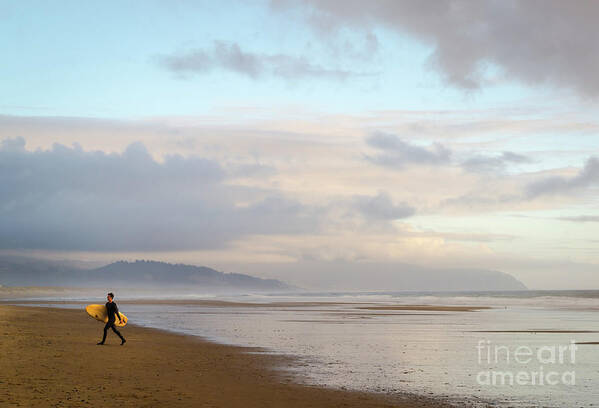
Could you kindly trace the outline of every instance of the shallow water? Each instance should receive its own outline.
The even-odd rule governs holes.
[[[429,294],[313,294],[298,296],[233,296],[223,300],[261,303],[285,301],[298,302],[320,301],[357,303],[261,307],[249,306],[163,305],[122,304],[120,308],[134,323],[200,336],[223,343],[266,348],[270,351],[298,356],[298,364],[284,369],[294,371],[303,381],[327,386],[383,392],[405,391],[444,396],[460,401],[491,401],[501,406],[591,407],[599,398],[599,345],[578,345],[572,357],[572,342],[599,342],[599,324],[596,309],[599,305],[598,298],[547,295],[535,296],[493,296],[486,294],[433,295]],[[470,305],[493,305],[493,309],[465,312],[365,310],[358,307],[372,305],[409,304]],[[493,379],[493,372],[504,373]],[[520,346],[518,361],[515,354]],[[558,354],[562,346],[562,360]],[[515,377],[510,385],[510,374]]]

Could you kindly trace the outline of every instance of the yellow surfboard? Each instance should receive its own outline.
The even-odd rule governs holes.
[[[85,310],[91,317],[99,321],[106,323],[108,322],[107,310],[105,305],[95,304],[90,305],[86,306]],[[128,318],[123,314],[119,312],[119,315],[122,320],[122,324],[118,319],[115,321],[115,325],[121,327],[125,326],[127,324]]]

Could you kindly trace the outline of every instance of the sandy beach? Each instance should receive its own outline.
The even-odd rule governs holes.
[[[96,346],[102,332],[102,324],[88,317],[83,310],[73,310],[1,305],[0,310],[0,331],[2,338],[0,345],[0,405],[8,407],[75,407],[88,406],[153,407],[157,406],[208,407],[447,407],[445,402],[409,394],[375,394],[331,389],[297,384],[291,376],[274,369],[294,363],[291,358],[261,353],[247,353],[255,350],[212,343],[200,338],[129,325],[121,331],[128,340],[125,346],[120,347],[117,336],[110,332],[105,346]]]

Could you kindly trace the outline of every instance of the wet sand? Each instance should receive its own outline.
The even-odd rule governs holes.
[[[527,330],[480,330],[468,331],[474,333],[514,333],[547,334],[573,334],[594,333],[598,333],[598,331],[588,330],[570,330],[548,329],[529,329]]]
[[[491,307],[485,306],[457,306],[435,305],[419,305],[401,304],[397,305],[375,304],[371,302],[300,302],[296,301],[286,302],[238,302],[218,300],[190,299],[120,299],[119,304],[155,305],[159,304],[170,305],[191,305],[211,307],[239,307],[262,308],[278,308],[283,309],[287,308],[291,309],[295,308],[318,307],[352,306],[356,309],[362,310],[385,311],[454,312],[470,312],[480,310],[491,309]],[[66,300],[18,300],[18,304],[80,304],[80,301]],[[0,304],[4,303],[9,304],[15,303],[14,299],[0,299]],[[319,310],[322,311],[336,311],[332,309],[330,310]]]
[[[439,311],[470,312],[480,310],[490,309],[490,307],[484,306],[454,306],[420,305],[391,305],[389,306],[375,306],[359,307],[359,309],[372,310],[396,310],[419,311]]]
[[[119,346],[119,339],[111,331],[104,346],[95,345],[102,335],[102,324],[92,319],[82,310],[77,310],[0,305],[0,407],[80,407],[85,406],[154,407],[158,406],[179,407],[380,407],[449,407],[444,401],[408,394],[375,394],[331,389],[295,383],[293,377],[274,368],[293,364],[292,358],[261,353],[257,350],[217,344],[193,337],[129,325],[121,330],[128,342],[123,346]]]

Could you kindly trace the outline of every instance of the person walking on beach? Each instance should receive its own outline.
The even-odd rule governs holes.
[[[119,331],[115,328],[115,322],[117,317],[121,323],[122,321],[120,317],[117,304],[113,301],[114,297],[114,293],[108,293],[106,306],[107,310],[108,320],[104,328],[102,341],[96,344],[99,345],[104,345],[106,338],[108,329],[110,328],[120,337],[121,341],[122,346],[126,341]]]

